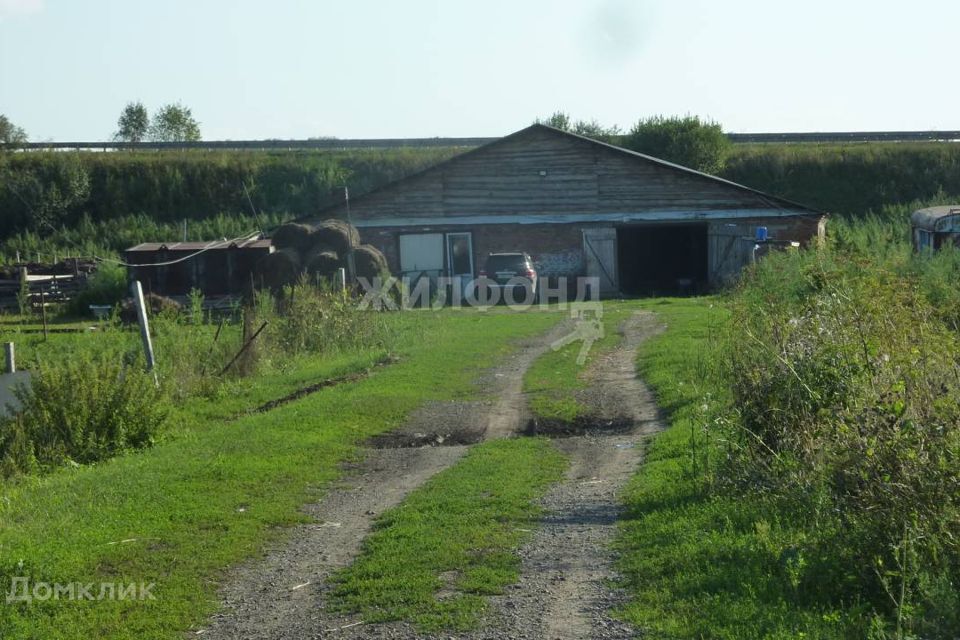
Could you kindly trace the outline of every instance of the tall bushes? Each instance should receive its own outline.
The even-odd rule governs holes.
[[[781,145],[735,145],[721,175],[731,180],[834,213],[858,216],[870,210],[878,211],[886,205],[931,199],[940,194],[955,198],[960,197],[960,145],[952,143],[869,143],[848,145],[805,144]]]
[[[954,607],[960,600],[960,337],[949,324],[925,280],[924,263],[883,261],[854,251],[825,252],[771,258],[747,275],[734,298],[729,357],[734,412],[726,438],[730,455],[721,475],[735,490],[764,495],[795,513],[809,533],[809,547],[795,550],[807,570],[802,579],[812,588],[849,601],[863,597],[878,614],[875,631],[882,637],[884,627],[894,636],[955,637],[960,631],[960,619]]]
[[[250,214],[249,194],[257,208],[269,213],[308,215],[337,200],[332,188],[349,183],[354,194],[362,193],[393,179],[407,175],[462,151],[454,148],[371,150],[272,153],[266,152],[237,152],[65,153],[43,152],[0,154],[0,211],[5,212],[0,222],[0,239],[19,232],[41,230],[41,213],[55,226],[77,227],[85,214],[95,223],[141,213],[157,223],[177,223],[184,219],[200,220],[222,214]],[[42,230],[47,233],[52,225],[42,225]]]

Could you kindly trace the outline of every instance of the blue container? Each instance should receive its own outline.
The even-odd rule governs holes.
[[[767,241],[768,237],[768,230],[766,226],[761,226],[756,228],[756,242],[762,242]]]

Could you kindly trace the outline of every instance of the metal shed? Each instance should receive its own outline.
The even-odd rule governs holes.
[[[199,289],[207,296],[237,295],[250,288],[251,276],[257,263],[273,251],[270,240],[255,238],[238,242],[230,241],[195,242],[142,243],[126,250],[125,261],[131,266],[127,269],[130,277],[141,281],[145,289],[156,294],[173,297],[185,296],[193,289]]]
[[[938,250],[945,246],[960,247],[960,205],[947,205],[921,209],[912,213],[911,220],[914,249],[918,251],[926,249]]]

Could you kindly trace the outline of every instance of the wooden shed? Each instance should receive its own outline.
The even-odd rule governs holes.
[[[918,251],[926,249],[939,250],[944,247],[960,247],[960,205],[947,205],[927,208],[914,212],[911,217],[912,232],[914,248]]]
[[[477,276],[488,253],[522,251],[532,255],[541,277],[597,276],[603,293],[645,294],[687,290],[703,290],[732,280],[752,260],[756,227],[765,227],[771,240],[807,244],[824,234],[825,213],[711,175],[540,124],[535,125],[462,154],[409,177],[390,183],[352,201],[350,214],[364,241],[378,247],[387,257],[393,274],[412,277]],[[317,218],[346,217],[344,204],[323,210]]]
[[[258,262],[273,251],[270,240],[254,238],[243,241],[180,242],[162,243],[142,243],[126,250],[125,262],[133,266],[128,267],[129,278],[140,280],[145,290],[156,294],[175,298],[188,295],[192,289],[199,289],[206,296],[221,296],[240,295],[251,287],[251,276]]]

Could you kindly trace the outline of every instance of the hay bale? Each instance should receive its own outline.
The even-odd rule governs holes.
[[[148,318],[162,314],[169,317],[178,315],[182,308],[182,305],[173,299],[153,293],[144,294],[144,301],[145,305],[148,310]],[[124,324],[137,324],[139,321],[137,311],[133,298],[127,298],[121,303],[120,318]]]
[[[344,266],[337,253],[323,247],[319,247],[309,253],[306,262],[306,269],[309,274],[313,276],[331,277],[335,275],[338,269]]]
[[[271,235],[271,239],[273,246],[279,250],[286,249],[294,249],[302,254],[310,248],[314,243],[313,233],[315,228],[307,224],[299,223],[287,223],[278,227]]]
[[[264,285],[276,291],[287,285],[295,283],[302,271],[302,262],[299,251],[293,248],[286,248],[274,252],[263,258],[257,263],[256,268],[258,284],[261,280]]]
[[[354,259],[357,277],[362,277],[370,280],[376,277],[383,277],[389,275],[389,271],[386,258],[380,250],[373,246],[368,244],[364,244],[354,249]]]
[[[359,245],[359,234],[356,228],[340,220],[330,219],[322,222],[313,230],[311,239],[314,247],[325,245],[329,247],[339,255],[345,256],[348,250]]]

